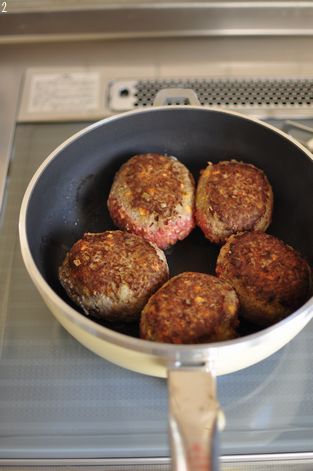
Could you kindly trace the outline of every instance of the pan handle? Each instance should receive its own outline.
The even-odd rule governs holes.
[[[172,470],[177,471],[218,471],[218,434],[217,427],[219,407],[216,397],[216,391],[215,378],[211,371],[202,367],[186,367],[178,365],[168,369],[169,405],[169,429],[172,454]]]
[[[197,94],[192,89],[178,88],[170,88],[168,89],[164,89],[159,91],[156,95],[152,106],[160,106],[173,104],[177,103],[186,105],[201,106]]]

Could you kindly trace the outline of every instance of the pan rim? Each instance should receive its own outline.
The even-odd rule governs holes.
[[[181,345],[148,341],[117,332],[102,325],[87,317],[69,305],[52,289],[38,269],[33,259],[29,246],[26,228],[27,214],[29,202],[36,184],[46,168],[58,155],[61,151],[78,138],[107,123],[141,113],[151,113],[161,111],[181,110],[212,111],[220,114],[236,116],[247,121],[256,123],[266,128],[288,140],[301,150],[313,163],[313,156],[310,151],[292,137],[271,125],[260,120],[237,112],[212,107],[194,106],[178,106],[163,106],[146,109],[138,109],[104,118],[84,128],[68,138],[49,154],[37,169],[31,179],[24,194],[19,215],[19,236],[22,255],[27,270],[32,280],[41,293],[45,293],[58,309],[65,315],[67,319],[98,338],[127,349],[152,355],[174,358],[191,352],[196,355],[204,352],[215,351],[225,348],[243,348],[263,342],[267,338],[275,336],[278,328],[286,327],[296,319],[307,317],[307,323],[313,316],[313,297],[309,298],[307,302],[296,311],[279,322],[258,332],[235,339],[219,342],[200,344],[188,344]]]

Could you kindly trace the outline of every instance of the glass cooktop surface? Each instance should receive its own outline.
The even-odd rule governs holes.
[[[42,160],[61,142],[88,123],[73,124],[19,124],[16,129],[15,142],[8,180],[6,199],[1,218],[0,247],[0,459],[19,458],[122,458],[169,457],[167,437],[167,386],[165,380],[141,375],[118,367],[96,356],[84,348],[61,327],[44,304],[33,285],[22,262],[18,239],[18,217],[21,200],[28,181]],[[313,322],[279,352],[256,365],[241,371],[218,378],[218,397],[226,416],[226,428],[221,437],[221,455],[313,452]]]

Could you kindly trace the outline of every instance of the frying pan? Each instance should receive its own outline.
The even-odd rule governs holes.
[[[169,97],[184,97],[188,106],[162,106],[130,112],[102,120],[79,132],[58,147],[40,166],[28,186],[21,207],[19,226],[22,255],[29,274],[47,305],[64,328],[86,347],[111,362],[140,373],[168,378],[169,396],[169,423],[174,469],[184,470],[217,469],[215,442],[219,408],[215,393],[215,376],[230,373],[257,363],[277,351],[293,338],[313,317],[313,298],[284,320],[268,328],[231,340],[218,343],[179,346],[146,341],[100,324],[85,316],[67,297],[57,279],[57,270],[69,248],[86,232],[101,232],[114,227],[106,208],[106,202],[114,175],[124,161],[135,154],[153,152],[177,156],[192,172],[197,180],[200,171],[209,162],[234,159],[252,163],[264,170],[274,189],[274,213],[269,232],[285,241],[303,254],[312,266],[313,256],[313,161],[311,153],[295,140],[269,125],[233,112],[195,106],[196,100],[191,91],[172,90],[160,93],[157,102],[167,104]],[[166,254],[172,276],[183,271],[195,271],[213,273],[219,248],[206,240],[196,228],[188,238],[172,247]]]

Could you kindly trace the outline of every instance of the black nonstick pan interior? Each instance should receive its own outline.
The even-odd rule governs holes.
[[[31,195],[27,212],[27,235],[32,255],[39,270],[51,287],[67,302],[72,305],[58,281],[57,270],[69,248],[86,232],[100,232],[114,227],[107,210],[106,202],[115,173],[128,158],[139,153],[156,152],[175,156],[189,168],[197,181],[201,170],[206,166],[208,161],[216,162],[233,159],[253,163],[264,171],[272,184],[274,195],[274,210],[272,223],[268,231],[291,245],[303,254],[312,266],[313,260],[313,161],[295,144],[280,134],[256,122],[237,115],[198,108],[169,107],[127,114],[107,120],[83,133],[62,148],[44,169]],[[199,229],[195,229],[187,239],[178,243],[166,252],[171,276],[184,271],[199,271],[213,274],[219,247],[206,240]]]

